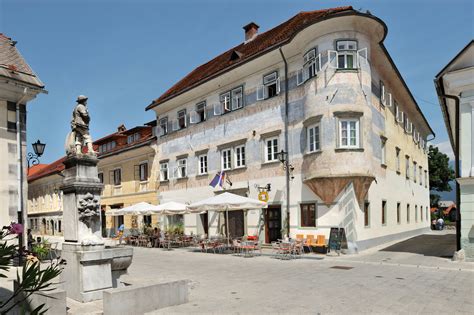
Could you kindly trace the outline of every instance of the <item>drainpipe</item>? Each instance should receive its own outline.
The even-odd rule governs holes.
[[[27,214],[24,208],[23,173],[23,158],[21,136],[20,105],[25,99],[27,95],[28,89],[26,86],[23,90],[22,96],[20,98],[16,103],[16,129],[17,151],[17,160],[18,200],[19,211],[18,216],[18,223],[23,224],[23,233],[19,237],[19,245],[27,248],[26,226],[27,218]],[[20,264],[21,262],[21,254],[20,256]]]
[[[290,234],[290,172],[289,167],[290,163],[289,161],[290,157],[289,148],[289,142],[288,129],[289,119],[288,115],[289,111],[288,100],[288,66],[287,61],[282,51],[282,47],[278,48],[284,63],[285,81],[285,109],[284,126],[285,148],[285,152],[287,152],[287,157],[285,170],[286,180],[286,211],[287,233],[288,238]]]
[[[438,91],[439,98],[444,100],[449,99],[454,100],[455,104],[455,146],[454,150],[455,160],[455,167],[456,189],[456,247],[458,252],[461,248],[461,217],[460,190],[460,186],[457,180],[460,176],[460,163],[459,159],[460,147],[460,102],[459,97],[454,95],[450,95],[444,94],[444,88],[442,92],[441,88],[443,85],[442,78],[440,78],[439,81],[435,80],[435,85]]]

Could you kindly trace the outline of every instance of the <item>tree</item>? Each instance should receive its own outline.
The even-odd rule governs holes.
[[[449,165],[449,157],[445,154],[439,151],[437,147],[430,145],[429,150],[428,156],[429,168],[429,182],[431,191],[444,192],[448,192],[452,190],[451,186],[449,185],[450,181],[455,180],[455,174],[453,169]],[[437,207],[440,198],[439,194],[430,194],[430,202],[432,207]]]

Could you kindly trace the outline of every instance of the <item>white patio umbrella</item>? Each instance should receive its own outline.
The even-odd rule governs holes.
[[[227,192],[222,193],[204,200],[193,203],[187,206],[190,212],[197,213],[205,211],[226,211],[226,216],[227,238],[229,243],[228,215],[228,211],[239,210],[250,210],[266,208],[268,203],[246,197],[245,197]]]
[[[123,208],[110,212],[107,214],[113,216],[124,215],[148,215],[153,213],[158,210],[156,205],[154,205],[150,204],[146,202],[142,202]]]
[[[186,205],[185,204],[172,201],[166,203],[158,205],[156,208],[157,213],[167,215],[184,214],[189,213],[189,212]]]

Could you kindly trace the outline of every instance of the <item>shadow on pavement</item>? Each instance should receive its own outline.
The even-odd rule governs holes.
[[[447,258],[452,258],[453,255],[456,249],[456,234],[433,235],[425,234],[427,235],[422,235],[406,240],[383,249],[380,251],[397,252],[403,252],[419,254],[426,256],[431,256]]]

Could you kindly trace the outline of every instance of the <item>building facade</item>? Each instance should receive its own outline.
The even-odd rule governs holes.
[[[99,161],[98,166],[99,178],[104,185],[101,197],[101,207],[103,236],[114,236],[120,224],[124,224],[126,231],[142,228],[143,223],[157,225],[157,216],[144,217],[126,216],[113,217],[107,215],[107,211],[131,205],[142,201],[157,205],[158,199],[155,191],[154,160],[155,149],[153,147],[155,139],[153,123],[142,126],[138,126],[128,130],[122,125],[113,133],[94,142],[94,147],[98,154]],[[62,235],[62,195],[60,188],[63,179],[62,174],[64,157],[48,165],[41,164],[31,167],[28,178],[29,185],[28,202],[28,215],[29,225],[35,234],[48,235]]]
[[[174,201],[189,203],[204,199],[222,191],[220,187],[213,188],[209,184],[218,172],[225,172],[227,179],[224,190],[257,199],[263,188],[270,184],[268,209],[261,211],[229,211],[229,229],[231,236],[258,235],[261,241],[267,243],[283,237],[289,232],[290,238],[300,234],[329,234],[330,227],[344,227],[348,241],[362,249],[394,239],[420,233],[429,227],[429,196],[426,140],[433,133],[383,44],[388,29],[381,20],[367,13],[358,12],[348,7],[302,12],[280,25],[259,35],[255,22],[245,26],[245,37],[242,43],[195,69],[146,108],[156,112],[158,133],[155,162],[159,170],[158,192],[161,202]],[[216,235],[225,231],[223,213],[185,214],[185,229],[187,233]],[[288,164],[288,173],[281,161],[281,150]]]
[[[474,41],[471,41],[466,47],[445,66],[435,78],[435,85],[450,140],[455,156],[455,168],[457,184],[457,200],[455,204],[459,205],[457,220],[457,249],[464,249],[468,260],[474,260],[474,145],[473,141],[474,115]]]
[[[0,33],[0,203],[2,207],[0,211],[0,221],[2,225],[6,225],[13,221],[20,223],[25,216],[21,214],[26,212],[26,202],[27,190],[26,171],[27,167],[26,158],[26,129],[27,103],[32,100],[40,93],[46,93],[43,84],[23,58],[16,47],[17,42]]]

